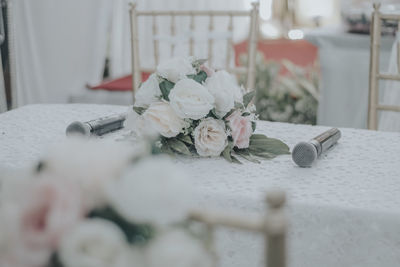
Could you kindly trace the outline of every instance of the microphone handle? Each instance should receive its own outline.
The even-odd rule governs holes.
[[[109,116],[85,122],[76,121],[72,123],[67,127],[66,132],[67,135],[72,135],[77,134],[86,136],[95,135],[100,136],[113,131],[123,128],[123,124],[126,118],[126,114],[121,114],[119,115]]]
[[[113,117],[108,117],[94,120],[86,122],[91,128],[91,132],[92,134],[100,136],[113,131],[123,128],[123,122],[125,121],[126,115],[124,114],[120,114],[120,115]]]
[[[318,156],[322,153],[326,151],[331,147],[340,139],[341,135],[341,134],[340,130],[336,128],[333,128],[329,130],[324,132],[311,140],[309,141],[312,143],[316,146],[317,150]]]

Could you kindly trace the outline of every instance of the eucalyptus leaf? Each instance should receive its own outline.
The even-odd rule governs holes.
[[[133,109],[137,114],[142,115],[145,111],[147,109],[143,107],[139,107],[133,106]]]
[[[232,162],[233,162],[231,154],[231,151],[232,149],[230,145],[227,145],[223,152],[222,151],[222,155],[227,161]]]
[[[235,153],[240,156],[249,161],[255,163],[260,163],[260,161],[253,157],[250,153],[248,149],[239,149],[234,151],[236,152]]]
[[[192,155],[190,151],[186,145],[185,144],[185,143],[175,138],[172,138],[168,140],[168,144],[172,150],[173,150],[179,153],[190,156]]]
[[[186,76],[190,79],[192,79],[201,84],[207,79],[207,75],[206,72],[202,71],[201,71],[196,74],[191,74]]]
[[[171,90],[174,86],[175,85],[174,83],[164,79],[159,85],[162,95],[162,96],[165,100],[169,101],[169,94]]]
[[[246,93],[243,97],[243,104],[245,108],[247,107],[254,97],[256,92],[254,89],[253,91]]]
[[[252,154],[257,153],[269,153],[275,155],[290,154],[290,151],[288,146],[280,140],[272,138],[269,138],[264,135],[258,134],[253,134],[250,138],[250,142],[249,149]]]
[[[193,143],[191,137],[188,135],[184,135],[182,134],[178,136],[178,139],[182,141],[187,144],[192,145],[193,145]]]
[[[135,224],[128,221],[124,218],[115,210],[111,207],[107,206],[102,208],[96,209],[91,211],[88,215],[89,218],[99,218],[111,221],[119,227],[125,235],[128,242],[132,244],[138,244],[140,245],[145,244],[153,237],[155,233],[155,229],[151,225],[147,224]]]
[[[256,130],[256,122],[252,121],[251,124],[253,132]]]
[[[237,109],[243,109],[244,107],[244,105],[242,103],[238,102],[235,101],[234,104],[234,108]]]
[[[231,158],[233,163],[241,164],[243,163],[239,161],[235,156],[231,155]]]

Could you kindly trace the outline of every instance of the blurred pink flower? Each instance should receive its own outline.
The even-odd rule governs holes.
[[[204,64],[203,64],[200,66],[200,70],[204,71],[205,73],[206,71],[207,77],[208,77],[212,76],[215,72],[216,71],[212,68],[211,68]]]
[[[8,252],[4,252],[8,258],[4,262],[0,261],[0,265],[9,262],[14,262],[16,266],[42,266],[47,263],[52,252],[57,249],[61,237],[74,226],[83,217],[84,213],[81,197],[81,192],[77,186],[69,182],[45,177],[37,177],[38,180],[31,180],[18,190],[19,196],[16,203],[7,203],[9,207],[7,212],[1,215],[9,215],[4,218],[8,225],[7,229],[14,233],[8,233]]]
[[[240,149],[248,148],[249,146],[250,138],[253,132],[251,122],[251,116],[242,116],[240,111],[236,111],[229,116],[228,116],[226,120],[228,121],[232,132],[232,136],[234,143],[235,146]]]

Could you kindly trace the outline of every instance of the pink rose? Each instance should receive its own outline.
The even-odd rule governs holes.
[[[59,180],[45,177],[37,177],[39,180],[30,180],[15,191],[19,196],[15,196],[14,203],[11,198],[5,203],[0,215],[1,223],[7,223],[7,248],[6,256],[0,260],[0,265],[14,262],[14,266],[43,266],[49,259],[52,252],[57,249],[60,240],[62,236],[80,221],[84,214],[81,198],[81,192],[74,184]]]
[[[234,143],[235,146],[240,149],[248,148],[249,146],[250,138],[253,132],[251,122],[251,116],[242,116],[240,111],[236,111],[229,116],[228,116],[226,120],[228,121],[232,132],[232,136]]]
[[[200,70],[204,71],[207,75],[207,77],[208,77],[212,76],[215,72],[215,70],[211,68],[204,64],[203,64],[200,66]]]

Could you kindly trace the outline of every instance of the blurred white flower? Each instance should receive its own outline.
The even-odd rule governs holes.
[[[238,102],[240,103],[243,101],[242,92],[234,77],[230,74],[224,70],[216,71],[211,77],[208,77],[205,83],[205,86],[212,95],[214,96],[215,100],[216,114],[221,118],[227,114],[234,106],[234,102]]]
[[[181,79],[186,78],[186,75],[193,74],[197,73],[196,72],[196,71],[193,67],[191,62],[189,58],[180,57],[176,57],[160,63],[157,67],[156,71],[158,75],[174,83],[178,82]]]
[[[142,115],[146,123],[153,129],[163,136],[168,138],[177,136],[185,128],[189,126],[188,123],[179,117],[177,115],[168,102],[153,102],[150,106]]]
[[[59,254],[61,261],[65,267],[123,267],[138,266],[131,262],[132,260],[129,254],[129,249],[122,231],[112,222],[100,219],[90,219],[82,222],[69,232],[61,241],[59,249]]]
[[[173,230],[168,232],[163,233],[158,236],[151,242],[146,250],[145,259],[148,267],[163,267],[167,266],[180,267],[209,267],[213,266],[212,261],[212,257],[210,254],[200,242],[181,230]]]
[[[134,106],[147,108],[150,104],[154,102],[159,100],[161,96],[161,91],[159,87],[159,82],[156,73],[152,73],[144,83],[142,83],[135,94],[135,101]]]
[[[187,177],[165,157],[152,157],[143,159],[129,169],[117,180],[110,183],[108,192],[110,203],[124,218],[134,223],[149,223],[164,224],[179,221],[185,218],[190,207],[193,194],[191,186]]]
[[[182,118],[188,118],[196,120],[200,119],[206,116],[209,112],[214,106],[214,97],[210,94],[206,88],[199,83],[191,79],[183,79],[176,83],[174,87],[170,92],[169,97],[171,106],[175,111],[178,116]]]
[[[147,138],[151,139],[156,138],[159,134],[156,130],[149,126],[143,116],[139,115],[139,114],[132,110],[133,109],[131,107],[127,113],[126,118],[124,122],[124,128],[125,128],[131,131],[135,137],[142,138]]]
[[[132,149],[119,143],[102,139],[101,141],[93,139],[92,140],[76,138],[70,138],[65,142],[56,146],[43,158],[43,168],[39,175],[43,175],[61,180],[70,180],[77,184],[83,191],[85,205],[87,209],[104,205],[105,201],[105,186],[108,180],[116,179],[129,164],[135,153]]]
[[[220,120],[217,120],[213,118],[207,118],[202,120],[199,124],[194,130],[193,134],[195,142],[195,146],[197,153],[201,156],[219,156],[225,148],[227,144],[227,136],[224,122]]]

